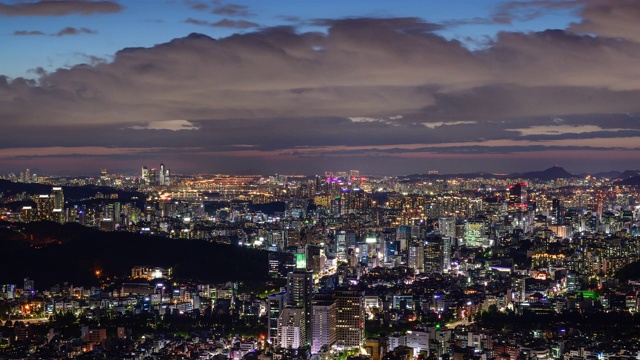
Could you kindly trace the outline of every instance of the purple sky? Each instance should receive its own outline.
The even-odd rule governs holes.
[[[640,150],[640,1],[633,0],[436,1],[299,2],[145,1],[67,1],[0,1],[0,37],[6,46],[0,54],[0,173],[18,172],[26,168],[48,174],[95,174],[104,166],[111,172],[137,173],[142,165],[154,167],[163,162],[176,173],[312,173],[358,169],[367,174],[404,174],[438,170],[442,172],[506,172],[542,169],[557,164],[573,172],[637,169]]]

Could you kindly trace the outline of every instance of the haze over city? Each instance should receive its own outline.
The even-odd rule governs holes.
[[[443,173],[486,171],[509,172],[544,169],[557,163],[573,173],[635,169],[640,153],[639,90],[640,2],[631,0],[443,1],[292,2],[288,1],[4,1],[0,2],[0,36],[4,45],[0,57],[0,167],[3,173],[31,168],[34,172],[54,174],[96,174],[101,167],[113,172],[137,173],[143,164],[170,163],[177,173],[319,173],[328,169],[359,169],[365,174],[407,174],[437,170]]]

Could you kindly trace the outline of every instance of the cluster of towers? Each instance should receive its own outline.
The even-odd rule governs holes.
[[[146,166],[142,166],[141,177],[141,181],[149,185],[167,186],[171,185],[171,174],[169,169],[165,168],[165,166],[162,162],[159,169],[155,168],[150,169]]]
[[[317,354],[322,347],[356,348],[360,346],[364,338],[364,309],[362,292],[346,290],[323,293],[314,292],[313,277],[312,272],[300,269],[288,273],[286,291],[269,296],[268,303],[268,341],[277,347],[286,348],[296,348],[311,345],[312,353]]]

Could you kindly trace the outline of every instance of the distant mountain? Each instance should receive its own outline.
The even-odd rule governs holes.
[[[614,179],[619,178],[622,173],[620,171],[612,170],[611,171],[594,173],[593,174],[587,173],[580,174],[581,177],[586,177],[587,175],[591,175],[597,178],[603,178]]]
[[[624,179],[628,179],[634,177],[640,176],[640,171],[636,170],[627,170],[623,172],[616,178],[618,178],[624,180]]]
[[[556,180],[562,178],[576,178],[579,176],[567,172],[563,167],[555,166],[542,171],[529,172],[518,174],[518,173],[507,176],[509,178],[520,178],[532,180],[532,179],[536,179],[544,181]]]
[[[613,184],[618,185],[623,185],[636,186],[640,186],[640,176],[634,176],[616,182]]]

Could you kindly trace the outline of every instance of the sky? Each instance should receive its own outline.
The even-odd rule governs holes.
[[[443,173],[496,172],[501,173],[541,170],[557,164],[574,173],[637,169],[640,156],[640,55],[640,0],[532,0],[528,1],[466,0],[379,1],[201,0],[0,0],[0,174],[24,171],[56,175],[97,175],[102,167],[113,173],[137,174],[142,166],[157,167],[162,162],[175,173],[309,174],[356,169],[368,175],[403,175],[437,170]]]

